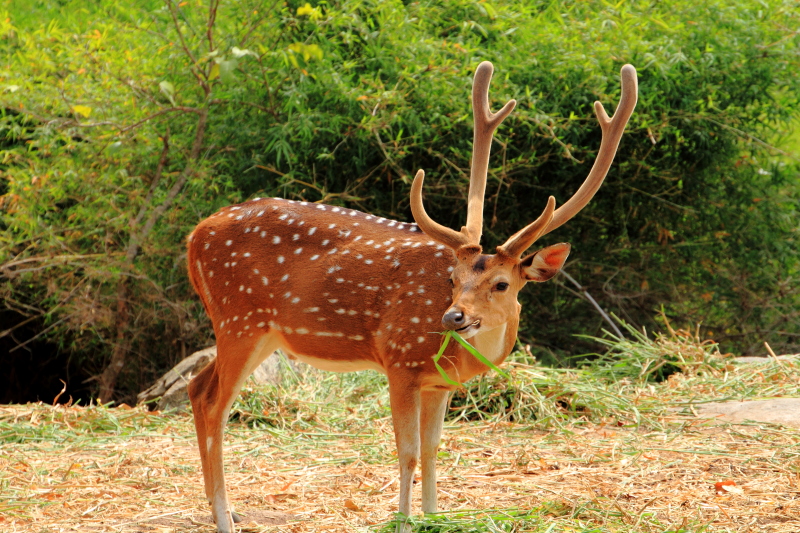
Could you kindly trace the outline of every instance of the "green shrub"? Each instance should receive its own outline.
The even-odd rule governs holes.
[[[634,324],[651,326],[659,303],[674,322],[697,322],[727,350],[754,352],[765,338],[778,350],[797,350],[798,323],[797,180],[795,159],[780,156],[766,144],[788,135],[798,112],[798,11],[787,1],[578,3],[344,1],[305,7],[305,1],[271,5],[245,0],[220,4],[209,21],[209,7],[199,2],[159,2],[14,0],[0,14],[0,202],[0,298],[22,320],[37,318],[44,334],[96,376],[121,357],[120,398],[128,398],[188,351],[212,342],[210,327],[184,275],[183,239],[195,223],[224,205],[260,194],[329,202],[407,220],[410,177],[418,167],[427,170],[425,200],[434,219],[456,228],[463,222],[471,139],[470,84],[475,65],[486,58],[496,64],[491,96],[495,108],[511,97],[519,106],[497,133],[486,200],[486,250],[538,216],[549,193],[563,203],[586,176],[600,139],[591,104],[600,99],[610,112],[619,95],[618,67],[629,61],[640,70],[640,100],[606,183],[588,208],[548,240],[572,241],[575,251],[567,268],[605,307]],[[600,335],[602,320],[563,283],[526,289],[521,336],[540,353],[573,353],[590,347],[574,334]]]

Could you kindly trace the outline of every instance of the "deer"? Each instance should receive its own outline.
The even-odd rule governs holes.
[[[525,255],[534,242],[567,222],[589,203],[603,182],[615,156],[622,134],[637,102],[637,74],[632,64],[621,68],[621,94],[616,111],[610,119],[600,101],[593,105],[603,136],[590,172],[574,195],[556,210],[554,196],[550,196],[541,215],[487,255],[481,249],[483,206],[493,134],[517,103],[512,99],[495,114],[490,109],[488,94],[494,66],[482,61],[474,74],[472,95],[474,134],[465,226],[459,232],[434,222],[425,211],[422,195],[424,172],[419,169],[411,185],[410,206],[415,223],[396,221],[343,207],[281,198],[255,199],[222,209],[200,223],[189,236],[187,259],[190,280],[212,322],[219,355],[192,379],[188,387],[196,429],[205,487],[218,533],[231,533],[240,518],[231,508],[226,489],[223,464],[223,436],[229,412],[243,384],[256,367],[276,350],[319,369],[338,372],[375,370],[386,375],[400,473],[398,510],[401,518],[410,516],[413,477],[418,463],[421,469],[421,508],[425,514],[437,512],[436,460],[449,393],[456,387],[438,372],[432,360],[442,341],[441,329],[457,332],[495,365],[502,364],[516,344],[521,308],[516,295],[529,282],[545,282],[557,274],[570,254],[569,243],[554,244]],[[460,384],[490,369],[457,343],[450,343],[441,358],[441,368]]]

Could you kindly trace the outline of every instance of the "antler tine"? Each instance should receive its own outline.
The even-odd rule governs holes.
[[[629,119],[637,103],[638,91],[638,82],[635,68],[629,64],[625,64],[621,69],[621,94],[619,103],[613,117],[609,118],[601,102],[595,102],[594,109],[602,131],[602,138],[600,147],[593,166],[584,182],[575,194],[554,213],[553,219],[541,235],[545,235],[559,227],[576,215],[592,198],[602,184],[615,156],[622,135]]]
[[[554,197],[550,195],[546,206],[539,218],[512,236],[502,245],[497,247],[497,252],[508,257],[518,258],[541,236],[551,222],[553,217],[556,202]]]
[[[410,195],[410,205],[413,217],[423,232],[433,239],[455,250],[464,245],[470,244],[470,240],[465,233],[456,231],[441,225],[432,220],[425,211],[422,199],[422,190],[424,179],[424,170],[419,170],[413,180]]]
[[[468,200],[466,225],[458,232],[437,223],[428,216],[422,203],[422,187],[425,173],[419,169],[412,184],[410,201],[413,217],[422,230],[430,237],[455,250],[466,245],[479,246],[482,233],[483,213],[483,205],[487,178],[489,158],[493,133],[502,121],[509,115],[516,105],[516,100],[511,100],[495,114],[490,111],[488,96],[488,91],[493,71],[491,62],[482,62],[477,68],[474,76],[472,97],[473,101],[474,127],[473,152]]]
[[[509,115],[516,105],[516,101],[512,99],[501,109],[496,114],[490,111],[488,95],[489,87],[493,71],[493,66],[489,61],[484,61],[477,67],[474,78],[472,95],[474,122],[473,151],[467,212],[466,233],[474,244],[479,244],[482,233],[484,199],[488,170],[488,165],[493,134],[502,121]]]

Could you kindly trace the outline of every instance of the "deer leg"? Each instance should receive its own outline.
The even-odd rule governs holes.
[[[405,516],[411,515],[411,497],[413,478],[418,460],[420,448],[419,432],[420,424],[420,389],[408,376],[394,375],[389,378],[389,389],[391,409],[397,448],[400,473],[399,512]],[[402,525],[398,525],[398,531],[405,531]]]
[[[437,509],[436,468],[437,453],[440,442],[444,416],[449,392],[445,390],[427,390],[421,392],[420,438],[421,446],[422,501],[422,513],[435,513]]]
[[[222,342],[218,343],[218,356],[190,382],[188,390],[193,410],[204,477],[205,491],[212,508],[212,514],[219,533],[232,533],[234,528],[233,523],[241,520],[230,508],[225,483],[222,451],[225,426],[230,409],[244,382],[252,372],[277,346],[267,333],[255,342],[238,344]]]

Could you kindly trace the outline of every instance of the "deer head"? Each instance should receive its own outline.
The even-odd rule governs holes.
[[[483,204],[493,132],[514,108],[516,101],[510,100],[497,114],[489,110],[488,90],[493,70],[491,63],[483,61],[476,71],[473,88],[474,138],[466,224],[458,232],[437,223],[428,216],[423,206],[422,195],[424,171],[418,171],[411,188],[411,209],[415,220],[427,235],[453,250],[457,263],[450,279],[453,291],[452,304],[441,319],[444,329],[458,331],[465,339],[519,319],[520,307],[516,299],[518,292],[528,281],[543,282],[549,280],[561,269],[569,254],[570,245],[565,243],[549,246],[523,257],[525,251],[542,236],[556,229],[572,218],[590,201],[601,185],[612,163],[624,129],[637,101],[637,78],[634,66],[626,65],[621,68],[622,95],[614,116],[610,118],[600,102],[595,102],[594,109],[602,131],[602,141],[595,163],[581,187],[564,205],[555,210],[555,198],[550,196],[542,213],[536,220],[513,235],[491,255],[483,255],[480,241],[482,232]]]

